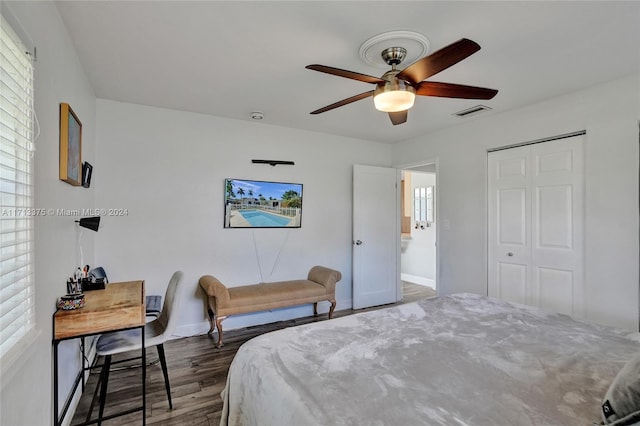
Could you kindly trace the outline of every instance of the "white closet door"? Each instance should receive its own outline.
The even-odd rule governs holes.
[[[488,291],[490,296],[540,307],[578,317],[584,317],[583,280],[584,175],[583,168],[583,135],[569,138],[489,153],[489,224]]]
[[[531,238],[530,234],[531,222],[530,159],[530,148],[527,146],[489,153],[488,164],[489,170],[488,177],[489,194],[488,213],[489,221],[488,292],[489,296],[524,304],[530,303],[530,286]]]

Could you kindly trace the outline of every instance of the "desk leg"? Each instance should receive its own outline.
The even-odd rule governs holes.
[[[144,325],[141,329],[141,348],[142,354],[141,352],[142,362],[142,425],[145,426],[146,424],[146,359],[145,336],[145,329]]]
[[[53,413],[54,425],[57,426],[61,424],[58,417],[58,349],[59,341],[54,340],[53,345],[53,356],[54,382],[53,409]]]
[[[85,352],[85,337],[81,337],[81,344],[82,364],[82,372],[81,387],[82,393],[84,393],[85,387],[85,376],[86,366],[85,361],[86,357]]]

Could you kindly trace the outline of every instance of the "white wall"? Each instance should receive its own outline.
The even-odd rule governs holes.
[[[80,209],[93,207],[94,190],[71,186],[58,179],[59,125],[59,103],[69,103],[83,124],[83,159],[93,162],[95,152],[95,96],[81,67],[62,21],[53,2],[2,2],[2,13],[10,11],[21,24],[21,29],[37,47],[37,61],[35,65],[35,110],[42,130],[36,142],[35,163],[35,207],[41,209]],[[66,278],[76,269],[76,228],[73,217],[53,216],[37,217],[35,224],[35,246],[36,326],[40,333],[38,338],[21,359],[11,366],[2,365],[0,425],[52,425],[52,316],[57,298],[66,293]],[[62,342],[60,349],[60,361],[61,395],[66,394],[80,364],[77,341]],[[83,235],[84,260],[91,263],[93,256],[93,234],[90,230]]]
[[[484,117],[478,116],[463,124],[405,142],[394,147],[394,164],[406,164],[436,158],[439,162],[438,186],[440,293],[469,292],[487,295],[487,237],[486,174],[488,149],[586,129],[586,241],[585,245],[586,309],[588,319],[638,331],[638,258],[639,214],[638,162],[639,156],[638,124],[640,117],[640,76],[634,75],[622,79],[516,110]]]
[[[422,229],[415,229],[414,225],[416,221],[414,216],[413,201],[413,196],[415,188],[434,186],[435,190],[436,180],[436,176],[432,173],[411,172],[411,190],[412,208],[410,213],[412,219],[411,238],[406,243],[406,248],[401,255],[401,273],[426,278],[435,285],[436,275],[436,231],[435,222],[429,227]],[[434,213],[435,211],[435,199],[434,201]],[[438,218],[434,216],[436,222]]]
[[[178,335],[190,335],[207,332],[208,328],[203,294],[197,283],[201,275],[212,274],[230,286],[306,277],[311,266],[319,264],[340,270],[343,277],[337,288],[338,309],[351,308],[352,164],[390,165],[391,145],[382,144],[284,128],[255,122],[248,122],[103,100],[97,100],[98,154],[93,176],[97,193],[96,208],[127,208],[127,216],[103,218],[104,226],[96,237],[96,259],[105,267],[111,281],[145,279],[147,294],[163,294],[170,276],[177,269],[183,270],[187,294],[178,327]],[[224,178],[232,178],[303,183],[302,227],[298,229],[223,229]],[[226,329],[313,314],[310,306],[229,318],[224,323]],[[250,163],[252,159],[294,160],[295,166],[271,166]],[[327,312],[328,303],[319,307]]]

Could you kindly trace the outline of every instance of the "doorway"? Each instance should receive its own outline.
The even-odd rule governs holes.
[[[437,295],[437,286],[436,211],[437,175],[435,162],[403,169],[401,173],[401,243],[400,268],[403,291],[403,297],[419,294],[429,297]]]

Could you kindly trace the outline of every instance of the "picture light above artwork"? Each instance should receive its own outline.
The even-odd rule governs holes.
[[[268,164],[275,167],[277,165],[294,165],[296,164],[292,161],[274,160],[272,160],[252,159],[252,163],[257,164]]]

